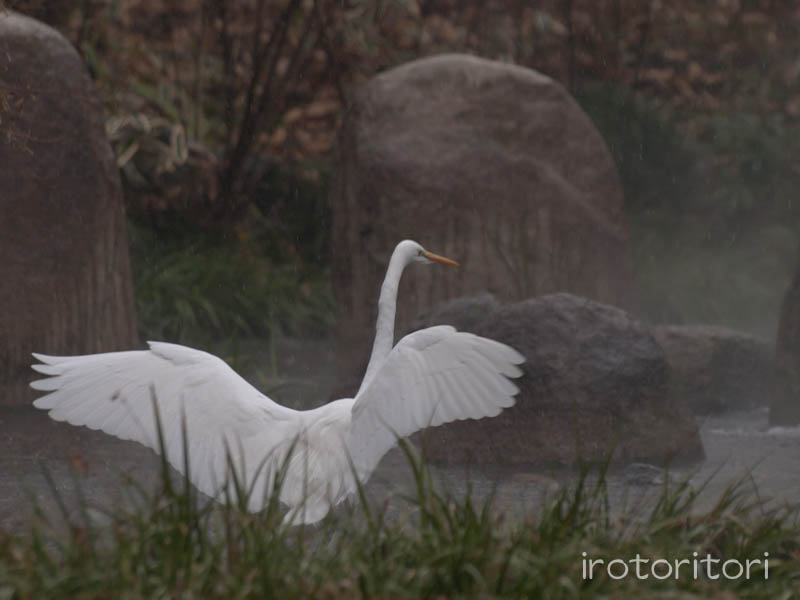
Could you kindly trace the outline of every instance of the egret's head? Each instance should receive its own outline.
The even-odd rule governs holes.
[[[416,242],[409,240],[403,240],[397,247],[396,252],[399,251],[406,257],[406,264],[417,263],[429,264],[435,262],[451,266],[459,266],[458,263],[452,260],[425,250],[421,245]]]

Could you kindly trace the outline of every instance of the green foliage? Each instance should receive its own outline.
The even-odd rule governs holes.
[[[297,260],[304,264],[322,268],[329,264],[330,233],[330,207],[328,201],[330,175],[330,165],[320,161],[308,161],[304,166],[291,168],[278,164],[266,171],[266,175],[261,179],[254,195],[253,205],[258,214],[266,216],[252,223],[254,237],[258,237],[262,251],[283,261]],[[320,181],[314,183],[304,176],[304,171],[313,171]]]
[[[670,231],[639,229],[634,238],[635,255],[643,303],[651,319],[657,322],[688,323],[712,323],[741,329],[769,338],[775,335],[780,304],[788,282],[794,258],[791,253],[796,246],[796,233],[791,226],[775,225],[758,229],[724,243],[710,243],[706,240],[690,237],[683,231],[677,230],[671,238]]]
[[[632,232],[634,254],[645,316],[656,322],[720,324],[740,328],[769,337],[774,335],[779,305],[791,272],[800,224],[800,203],[796,192],[800,185],[795,159],[800,153],[800,126],[786,122],[782,116],[762,116],[749,113],[728,113],[706,118],[667,109],[622,87],[591,85],[579,100],[604,136],[619,169],[626,197],[626,208]]]
[[[317,527],[288,527],[282,524],[282,509],[273,499],[259,515],[245,512],[248,492],[234,479],[228,489],[229,502],[223,506],[197,497],[185,478],[172,478],[163,459],[160,491],[150,494],[130,483],[136,502],[108,513],[109,524],[95,525],[87,518],[71,521],[65,509],[61,521],[42,514],[28,534],[0,534],[0,595],[11,598],[289,598],[418,597],[573,598],[710,597],[769,598],[789,597],[800,589],[800,527],[795,509],[769,507],[744,495],[742,484],[729,487],[710,510],[698,512],[693,504],[699,492],[686,483],[666,484],[649,514],[611,518],[603,466],[596,474],[583,467],[575,484],[564,488],[527,518],[509,520],[492,507],[491,500],[476,502],[469,493],[460,498],[438,490],[423,462],[403,443],[416,486],[403,516],[390,520],[360,493],[361,503],[336,510]],[[629,561],[638,554],[649,559],[691,559],[694,554],[743,562],[769,554],[769,578],[756,568],[749,579],[693,578],[686,569],[682,578],[612,579],[600,568],[592,579],[583,578],[584,554],[593,559]],[[65,505],[56,485],[51,486],[59,505]]]
[[[678,129],[674,114],[668,113],[652,102],[636,94],[627,87],[595,84],[588,86],[576,98],[603,136],[619,170],[626,196],[626,209],[631,216],[653,211],[665,215],[677,215],[687,208],[696,211],[693,201],[699,196],[693,191],[695,165],[697,156]]]
[[[795,225],[795,232],[800,224],[800,201],[797,191],[800,186],[800,171],[797,165],[797,158],[800,154],[800,123],[788,120],[782,114],[764,115],[744,112],[714,115],[699,137],[699,142],[706,144],[714,150],[720,166],[717,170],[723,185],[716,188],[716,204],[724,209],[730,220],[766,222],[783,222]]]
[[[278,332],[294,335],[325,335],[333,325],[335,314],[327,271],[324,266],[274,260],[244,233],[234,239],[222,233],[165,231],[134,224],[131,228],[132,251],[137,313],[141,335],[145,338],[204,344],[254,336],[268,338]]]

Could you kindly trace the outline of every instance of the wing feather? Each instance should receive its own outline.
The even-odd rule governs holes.
[[[464,332],[458,332],[450,326],[437,326],[415,332],[403,338],[392,350],[383,365],[356,397],[353,405],[348,447],[356,467],[362,475],[371,472],[385,452],[393,446],[397,438],[407,436],[425,427],[468,418],[476,419],[498,415],[503,408],[513,406],[518,387],[507,378],[520,376],[522,372],[518,366],[525,358],[515,350],[501,343]]]
[[[251,474],[256,473],[249,465],[259,464],[273,449],[286,447],[286,442],[298,434],[301,421],[298,412],[276,404],[250,385],[219,358],[201,351],[174,344],[151,342],[149,350],[65,357],[33,354],[41,364],[33,365],[36,371],[50,377],[32,382],[32,388],[48,392],[33,403],[38,408],[47,410],[53,419],[100,430],[120,438],[139,442],[159,452],[159,446],[151,395],[154,390],[162,425],[167,459],[179,472],[184,470],[182,422],[185,417],[191,463],[190,481],[204,493],[215,497],[227,479],[226,444],[236,453],[241,452]],[[250,503],[253,510],[261,508],[262,496]],[[284,458],[279,452],[273,452],[276,462]],[[271,482],[264,482],[260,489],[268,488]]]

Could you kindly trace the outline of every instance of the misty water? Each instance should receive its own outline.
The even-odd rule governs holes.
[[[119,504],[132,502],[129,479],[148,489],[155,489],[159,480],[159,461],[153,452],[135,443],[122,441],[88,429],[52,422],[45,413],[31,409],[11,409],[0,413],[2,455],[0,459],[0,529],[22,532],[26,529],[36,506],[41,506],[46,514],[58,515],[58,506],[53,488],[64,501],[72,518],[79,518],[78,506],[82,495],[98,516]],[[659,465],[635,464],[613,469],[607,478],[610,507],[613,514],[645,515],[663,491],[665,482],[690,481],[695,488],[704,487],[696,504],[696,510],[709,509],[731,483],[743,481],[741,491],[772,504],[794,503],[800,494],[800,428],[768,428],[766,408],[752,411],[698,419],[707,459],[703,461],[666,470]],[[575,470],[480,470],[461,467],[432,467],[432,477],[441,490],[458,497],[470,489],[474,497],[482,500],[493,493],[495,510],[518,516],[534,516],[544,500],[575,481]],[[383,460],[365,488],[371,501],[381,507],[389,497],[388,514],[393,517],[407,513],[410,507],[403,496],[413,495],[412,478],[405,457],[394,449]],[[50,474],[52,485],[48,481],[45,472]]]

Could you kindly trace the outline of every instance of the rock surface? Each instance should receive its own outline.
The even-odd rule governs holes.
[[[462,269],[408,268],[400,287],[397,330],[404,331],[418,311],[446,299],[487,290],[505,303],[556,291],[567,291],[628,309],[635,307],[637,295],[621,186],[611,155],[591,121],[558,83],[530,69],[464,55],[441,55],[409,63],[376,76],[357,95],[345,118],[338,141],[337,164],[331,196],[333,283],[339,306],[339,339],[342,347],[340,375],[355,387],[370,351],[380,286],[394,245],[404,238],[414,239],[430,250],[460,261]]]
[[[30,18],[0,10],[0,117],[3,135],[0,144],[0,240],[0,404],[25,404],[34,397],[27,383],[34,377],[30,368],[32,351],[54,354],[76,354],[130,348],[137,340],[125,222],[118,170],[105,135],[103,115],[84,64],[69,43],[54,30]]]
[[[669,368],[665,355],[645,324],[620,309],[564,293],[540,297],[505,306],[474,328],[474,332],[510,345],[526,356],[517,404],[494,418],[456,422],[423,431],[414,438],[424,447],[427,458],[435,463],[503,464],[517,466],[547,464],[563,466],[575,464],[579,458],[590,462],[603,461],[613,449],[614,463],[647,462],[662,465],[703,458],[703,450],[696,421],[684,400],[670,395]]]
[[[431,310],[426,311],[414,318],[409,327],[398,339],[404,335],[413,331],[437,325],[450,325],[461,331],[472,332],[484,321],[490,318],[504,306],[491,294],[485,292],[471,296],[464,296],[435,305]]]
[[[784,297],[777,334],[775,364],[775,385],[770,413],[770,423],[774,425],[794,426],[800,424],[800,252],[799,250],[797,264],[792,281]]]
[[[689,326],[661,325],[653,328],[653,334],[664,350],[672,371],[673,390],[676,395],[685,399],[696,414],[711,414],[728,410],[747,409],[768,404],[772,376],[773,350],[768,342],[745,333],[721,327],[703,325]]]

